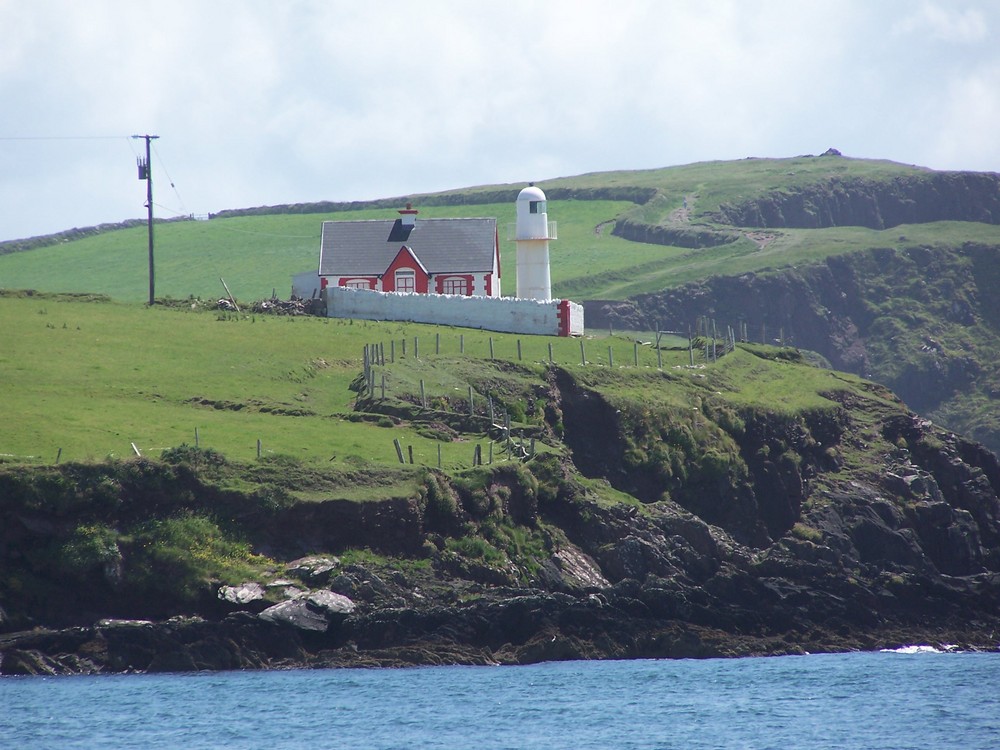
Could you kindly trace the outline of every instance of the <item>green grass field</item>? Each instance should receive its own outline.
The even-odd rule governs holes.
[[[269,298],[274,291],[282,299],[290,295],[292,275],[317,268],[322,221],[331,220],[395,218],[395,211],[371,209],[330,214],[307,214],[252,216],[157,224],[154,229],[156,297],[216,299],[226,296],[221,277],[241,302]],[[88,292],[105,294],[122,301],[148,300],[148,236],[144,226],[119,230],[53,246],[0,256],[0,288],[64,292]],[[628,242],[594,230],[596,225],[612,219],[632,204],[607,201],[564,201],[558,206],[560,239],[552,243],[552,262],[557,286],[562,269],[585,268],[598,274],[622,264],[635,265],[663,256],[663,247]],[[475,216],[497,217],[501,248],[502,290],[507,296],[515,293],[514,243],[507,240],[507,225],[514,222],[514,204],[428,207],[419,214],[424,218]]]
[[[157,296],[181,303],[148,307],[146,228],[142,226],[0,256],[0,333],[0,454],[13,461],[95,460],[133,454],[132,443],[145,454],[196,441],[236,460],[255,460],[259,440],[262,456],[287,455],[310,463],[399,466],[393,439],[413,449],[415,464],[438,465],[450,471],[469,465],[477,435],[447,440],[406,420],[395,428],[386,416],[359,419],[355,406],[364,345],[380,344],[399,359],[385,370],[389,398],[416,400],[421,380],[427,401],[459,410],[471,384],[480,403],[494,386],[525,394],[540,383],[551,345],[555,363],[604,378],[619,398],[641,398],[644,391],[664,404],[688,404],[695,385],[735,405],[761,404],[779,411],[825,407],[820,371],[755,358],[733,357],[714,365],[701,383],[682,369],[688,362],[687,351],[661,352],[623,336],[565,340],[393,323],[225,314],[192,309],[182,301],[223,297],[222,277],[240,302],[289,295],[291,276],[317,265],[321,225],[325,219],[394,218],[392,207],[318,214],[297,213],[237,216],[160,224],[156,226]],[[712,276],[768,271],[867,248],[1000,243],[1000,227],[966,222],[940,222],[878,231],[852,227],[817,230],[767,230],[767,241],[746,237],[727,245],[696,250],[626,241],[610,234],[615,218],[637,214],[650,223],[677,223],[676,210],[687,199],[692,223],[703,222],[721,204],[839,176],[887,179],[925,171],[886,162],[823,157],[704,163],[666,169],[595,174],[547,181],[543,189],[569,188],[590,199],[549,200],[549,218],[558,223],[558,237],[551,247],[553,293],[573,299],[618,299]],[[423,217],[493,216],[498,219],[505,295],[514,293],[514,243],[507,239],[515,203],[476,203],[516,187],[486,186],[457,191],[465,205],[417,205]],[[655,188],[659,196],[645,206],[606,198],[619,188]],[[491,340],[496,358],[524,369],[522,383],[513,369],[500,376],[489,365]],[[103,294],[115,301],[89,302],[50,293]],[[809,373],[790,390],[788,372]],[[35,296],[18,296],[17,289],[40,290]]]
[[[831,384],[830,373],[740,354],[690,370],[688,350],[657,351],[646,342],[620,335],[574,339],[506,334],[411,324],[232,314],[57,296],[0,295],[0,411],[2,460],[17,462],[93,461],[133,455],[132,443],[146,456],[185,444],[215,449],[236,461],[256,461],[258,439],[262,457],[289,456],[308,464],[350,468],[367,465],[400,466],[392,439],[413,450],[415,465],[436,466],[440,447],[442,468],[452,472],[469,466],[476,441],[489,442],[484,432],[444,436],[410,419],[398,424],[379,414],[360,415],[355,406],[365,344],[379,345],[387,364],[376,369],[376,398],[385,374],[387,400],[418,406],[421,380],[428,410],[465,414],[471,385],[478,414],[484,414],[488,396],[518,412],[544,382],[543,375],[550,358],[606,391],[620,391],[620,397],[687,403],[695,395],[718,396],[734,402],[811,409],[825,402],[815,394]],[[793,389],[787,377],[771,382],[782,369],[809,374]],[[805,395],[791,400],[796,388]],[[558,444],[539,449],[561,450]]]
[[[814,230],[768,230],[766,243],[744,237],[731,244],[697,250],[622,240],[610,233],[618,217],[637,218],[650,225],[720,228],[711,218],[721,204],[748,199],[773,190],[786,190],[834,177],[885,179],[927,172],[914,167],[873,160],[801,157],[790,159],[750,159],[734,162],[711,162],[654,170],[601,173],[541,182],[546,190],[568,189],[597,198],[617,189],[654,189],[661,192],[644,206],[623,200],[549,200],[549,219],[557,223],[559,239],[551,243],[553,293],[576,300],[615,299],[655,291],[713,275],[732,275],[791,266],[865,248],[964,242],[1000,242],[1000,227],[968,222],[943,222],[878,231],[855,227]],[[394,208],[381,208],[323,213],[264,214],[158,224],[155,229],[156,295],[161,298],[214,300],[225,296],[222,277],[240,302],[289,295],[292,275],[317,267],[321,227],[323,220],[395,218]],[[148,297],[147,232],[140,226],[26,251],[0,255],[0,289],[101,293],[122,301],[145,301]],[[508,239],[507,227],[514,222],[514,201],[477,203],[516,186],[483,186],[433,196],[461,195],[462,205],[421,205],[419,196],[413,198],[422,218],[488,216],[497,218],[501,249],[502,292],[507,296],[515,293],[514,243]],[[687,199],[690,211],[683,221],[672,215]]]

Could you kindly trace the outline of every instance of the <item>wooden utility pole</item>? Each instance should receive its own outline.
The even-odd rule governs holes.
[[[149,296],[149,306],[155,304],[154,242],[153,213],[153,187],[151,172],[151,140],[158,138],[160,136],[148,134],[144,135],[132,135],[134,139],[145,139],[145,159],[139,158],[138,163],[138,176],[140,180],[145,180],[147,185],[148,239]]]

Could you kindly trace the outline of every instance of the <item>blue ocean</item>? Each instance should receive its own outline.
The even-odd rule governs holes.
[[[7,748],[181,748],[263,748],[267,750],[333,748],[506,748],[515,749],[664,748],[887,749],[1000,748],[1000,654],[933,652],[925,648],[894,652],[731,659],[550,663],[520,667],[441,667],[383,670],[362,669],[0,679],[0,746]]]

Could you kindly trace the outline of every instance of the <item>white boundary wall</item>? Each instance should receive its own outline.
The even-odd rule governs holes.
[[[584,333],[584,310],[583,305],[570,301],[568,302],[569,322],[568,335],[578,335],[582,336]]]
[[[551,335],[582,335],[584,331],[584,315],[582,305],[567,301],[554,300],[546,302],[526,299],[427,294],[393,293],[328,286],[325,291],[328,317],[404,321],[473,328],[513,333]],[[560,306],[569,313],[569,326],[560,324]]]

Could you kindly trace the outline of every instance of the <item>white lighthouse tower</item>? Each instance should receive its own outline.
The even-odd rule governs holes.
[[[551,301],[551,288],[548,241],[556,239],[555,227],[549,225],[546,208],[546,199],[543,191],[532,184],[520,191],[516,203],[516,225],[515,229],[517,298]]]

